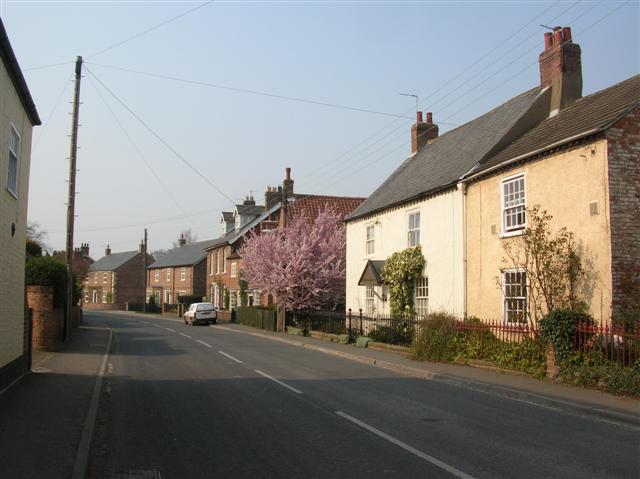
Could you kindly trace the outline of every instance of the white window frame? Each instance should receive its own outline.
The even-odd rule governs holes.
[[[429,311],[429,287],[428,276],[422,276],[415,280],[414,287],[414,307],[416,315],[422,317],[427,315]]]
[[[421,210],[415,210],[407,212],[407,243],[408,247],[414,247],[420,245],[421,227]],[[419,226],[415,227],[415,222],[416,214],[418,219],[418,225]],[[414,226],[412,229],[411,225],[412,218],[413,216]]]
[[[230,276],[232,277],[236,277],[237,275],[237,264],[235,261],[231,263],[230,270]]]
[[[98,274],[96,271],[94,274],[94,284],[97,284],[98,282]]]
[[[526,226],[526,174],[523,172],[500,179],[500,200],[501,222],[501,236],[504,237],[519,235],[523,233]],[[504,190],[506,184],[517,182],[517,181],[522,180],[523,188],[523,198],[521,204],[514,205],[507,208],[505,204],[505,194]],[[522,207],[522,214],[524,215],[524,219],[523,223],[508,228],[506,224],[507,210],[516,210]]]
[[[225,256],[226,248],[223,248],[222,251],[222,272],[223,274],[226,273],[226,261]]]
[[[209,269],[209,274],[211,277],[214,273],[214,256],[213,252],[210,252],[209,255],[210,268]]]
[[[184,267],[183,266],[180,270],[180,281],[186,281],[186,268]]]
[[[168,289],[165,289],[164,304],[172,304],[172,290]]]
[[[157,269],[155,270],[154,271],[154,282],[159,282],[160,277],[160,273],[158,269]]]
[[[108,273],[104,272],[103,273],[103,279],[102,277],[103,281],[102,280],[103,284],[107,284],[108,282]]]
[[[365,315],[368,317],[372,317],[376,314],[375,288],[374,286],[365,286]]]
[[[371,256],[375,254],[375,225],[376,224],[372,223],[365,226],[365,252],[366,256]]]
[[[102,294],[102,303],[104,304],[108,303],[108,293],[107,291],[103,291]]]
[[[238,306],[238,297],[237,290],[235,289],[229,289],[229,309],[236,309]]]
[[[528,301],[528,275],[526,269],[522,268],[514,268],[502,270],[502,315],[504,324],[509,325],[518,325],[527,324],[528,316],[528,310],[529,306]],[[523,296],[507,296],[507,288],[513,284],[507,285],[507,275],[513,274],[515,273],[525,274],[523,289]],[[511,321],[508,314],[512,311],[519,311],[518,307],[514,310],[508,307],[507,301],[511,300],[523,301],[523,305],[522,310],[523,316],[520,321]]]
[[[167,268],[166,271],[166,281],[170,281],[171,279],[171,268]]]
[[[21,138],[12,122],[10,126],[8,150],[7,177],[6,175],[6,188],[16,199],[18,196],[20,169],[20,148]],[[12,155],[15,159],[15,185],[10,185],[11,176],[10,178],[11,171]],[[17,145],[15,145],[15,152],[12,146],[12,141],[14,134],[17,141]]]

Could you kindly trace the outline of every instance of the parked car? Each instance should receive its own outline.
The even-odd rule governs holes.
[[[194,325],[200,323],[208,324],[212,323],[216,324],[217,314],[215,307],[209,302],[204,302],[202,303],[195,303],[191,304],[188,310],[184,313],[183,317],[185,324],[189,324]]]

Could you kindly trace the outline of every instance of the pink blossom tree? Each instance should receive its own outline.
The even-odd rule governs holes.
[[[243,260],[243,276],[250,286],[272,295],[282,306],[295,311],[333,307],[344,302],[346,275],[346,233],[344,224],[337,213],[329,209],[324,209],[313,222],[305,217],[296,217],[289,226],[283,229],[258,235],[254,233],[249,236],[239,252]]]

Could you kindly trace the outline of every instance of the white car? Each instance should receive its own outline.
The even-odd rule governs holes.
[[[195,303],[191,304],[188,310],[184,313],[183,317],[185,324],[189,324],[194,325],[200,323],[210,324],[211,323],[216,323],[217,313],[215,308],[211,302],[203,302],[201,303]]]

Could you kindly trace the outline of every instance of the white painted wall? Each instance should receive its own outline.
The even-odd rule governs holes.
[[[464,311],[463,223],[463,196],[460,189],[455,189],[441,195],[388,210],[369,218],[352,221],[347,224],[347,266],[346,307],[356,311],[361,308],[365,310],[365,286],[358,286],[359,279],[368,260],[384,260],[394,253],[407,247],[408,214],[419,210],[421,214],[421,222],[420,241],[426,262],[425,273],[429,279],[429,311],[445,310],[461,317]],[[366,256],[366,225],[375,224],[375,254]],[[380,298],[382,294],[382,288],[376,288],[376,309],[379,314],[390,314],[389,301],[383,302]]]

